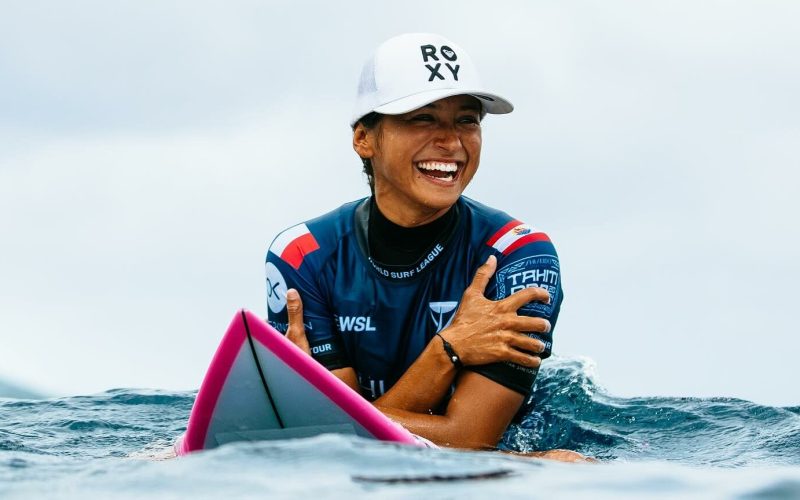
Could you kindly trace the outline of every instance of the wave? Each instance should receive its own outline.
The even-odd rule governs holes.
[[[734,398],[647,397],[621,398],[609,394],[596,382],[594,364],[589,358],[562,358],[554,357],[542,368],[534,395],[501,440],[500,448],[522,452],[542,449],[567,448],[604,459],[666,460],[695,465],[738,466],[761,464],[782,465],[796,465],[800,463],[800,407],[769,407]]]
[[[640,397],[624,398],[611,395],[598,383],[594,374],[594,364],[590,359],[553,357],[542,369],[533,395],[503,437],[499,449],[523,452],[559,448],[571,449],[603,459],[622,461],[672,461],[680,464],[737,467],[748,465],[800,465],[800,407],[771,407],[731,398]],[[135,450],[166,447],[183,431],[195,396],[195,391],[178,392],[157,390],[115,389],[100,394],[43,400],[0,400],[0,450],[15,451],[44,455],[95,457],[125,456]]]
[[[184,430],[188,415],[194,400],[195,392],[177,392],[156,390],[114,389],[99,394],[42,400],[10,400],[0,401],[0,451],[21,451],[43,455],[74,456],[98,458],[126,456],[129,447],[146,448],[155,442],[170,443]]]

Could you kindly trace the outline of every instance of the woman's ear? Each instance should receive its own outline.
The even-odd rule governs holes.
[[[369,159],[373,157],[375,153],[374,148],[374,130],[370,131],[363,124],[358,122],[353,132],[353,148],[359,157]]]

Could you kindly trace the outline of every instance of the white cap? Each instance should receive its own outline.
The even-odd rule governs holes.
[[[351,122],[351,127],[361,118],[371,112],[394,115],[409,112],[446,97],[467,94],[479,99],[485,112],[495,114],[511,113],[513,105],[507,100],[494,93],[486,91],[480,81],[477,70],[468,54],[459,46],[441,35],[425,33],[410,33],[394,37],[381,44],[363,66]]]

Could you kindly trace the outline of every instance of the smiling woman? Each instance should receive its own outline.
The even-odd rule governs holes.
[[[483,88],[473,63],[462,48],[437,34],[407,34],[390,39],[378,48],[364,66],[352,121],[354,149],[362,160],[373,195],[344,205],[325,215],[287,229],[276,237],[267,255],[269,321],[274,326],[386,414],[413,432],[440,445],[492,450],[531,392],[541,361],[551,354],[552,334],[563,297],[557,253],[546,234],[510,216],[462,196],[480,165],[482,121],[485,115],[512,112],[510,102]],[[579,455],[560,451],[557,458],[580,459]]]
[[[478,167],[481,148],[481,107],[476,98],[465,94],[444,98],[407,113],[399,115],[385,115],[378,123],[378,127],[369,129],[358,123],[354,131],[354,150],[364,159],[369,159],[372,166],[373,190],[382,213],[402,226],[411,227],[427,223],[440,217],[453,205],[472,179]]]

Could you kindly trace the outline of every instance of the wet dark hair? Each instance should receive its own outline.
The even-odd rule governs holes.
[[[360,122],[367,130],[372,130],[377,127],[384,115],[376,112],[371,112],[360,118],[353,127],[353,131]],[[368,183],[373,194],[374,194],[374,170],[370,159],[366,158],[361,158],[364,173],[367,177]]]

